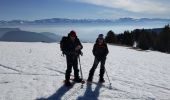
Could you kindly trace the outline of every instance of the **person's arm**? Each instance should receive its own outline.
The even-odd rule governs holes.
[[[68,48],[67,44],[63,45],[65,46],[63,50],[64,54],[69,55],[70,53],[70,52]]]
[[[79,39],[77,38],[75,42],[76,42],[75,53],[75,55],[80,55],[78,54],[83,55],[83,52],[81,50],[83,47]]]
[[[106,47],[105,52],[105,56],[107,56],[109,52],[107,44],[105,44]]]
[[[76,43],[75,51],[78,51],[82,49],[83,47],[79,39],[78,40],[77,38]]]
[[[79,39],[77,39],[78,43],[78,44],[80,47],[80,49],[83,49],[83,45],[81,43]]]
[[[96,44],[94,44],[93,49],[92,51],[94,56],[97,56]]]

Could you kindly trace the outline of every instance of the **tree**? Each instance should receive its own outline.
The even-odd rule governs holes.
[[[115,43],[116,42],[116,38],[115,34],[111,29],[107,34],[107,36],[105,38],[106,43]]]
[[[139,35],[138,47],[144,50],[148,50],[151,46],[152,40],[151,42],[151,37],[149,32],[143,29],[141,32],[140,37]]]
[[[133,37],[134,41],[138,42],[139,41],[139,37],[141,33],[141,30],[139,29],[135,29],[135,30],[131,32],[131,33]]]
[[[125,31],[123,35],[123,39],[122,43],[129,46],[133,46],[134,41],[133,38],[132,34],[128,31]]]
[[[168,25],[166,25],[163,29],[161,33],[159,35],[158,48],[160,51],[165,52],[170,52],[170,26]]]
[[[123,39],[124,35],[122,34],[118,34],[116,38],[117,38],[117,42],[115,43],[119,44],[123,44]]]
[[[151,40],[151,46],[152,50],[158,50],[158,38],[159,34],[157,33],[152,31],[150,34]]]

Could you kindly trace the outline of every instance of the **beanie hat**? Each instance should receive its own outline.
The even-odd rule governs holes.
[[[103,34],[99,34],[98,37],[99,39],[103,39]]]
[[[72,37],[76,37],[76,32],[72,30],[71,32],[70,30],[70,36]]]

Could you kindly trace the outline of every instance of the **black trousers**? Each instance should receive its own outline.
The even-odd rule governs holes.
[[[101,63],[100,68],[100,72],[99,76],[101,80],[104,76],[105,70],[105,65],[106,57],[104,57],[100,59],[98,59],[95,57],[93,65],[91,69],[90,70],[88,79],[92,80],[93,78],[94,73],[99,63],[100,61]]]
[[[74,76],[75,80],[77,78],[79,78],[79,74],[78,65],[78,57],[76,56],[70,56],[66,55],[67,67],[65,77],[66,80],[69,80],[70,79],[70,75],[72,71],[72,66],[74,70]]]

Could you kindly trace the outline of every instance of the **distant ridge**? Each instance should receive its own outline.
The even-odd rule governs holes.
[[[12,31],[20,31],[20,29],[18,28],[0,28],[0,37],[1,37],[6,33]]]
[[[152,22],[157,23],[166,23],[166,24],[170,23],[170,19],[153,18],[144,18],[138,19],[132,18],[128,18],[112,19],[76,19],[60,18],[52,18],[50,19],[44,19],[31,21],[21,20],[16,20],[6,21],[2,20],[0,21],[0,25],[24,25],[24,24],[28,25],[32,24],[30,25],[35,24],[50,24],[65,23],[110,23],[114,24],[125,23],[154,23]]]
[[[6,33],[2,33],[4,34],[0,37],[0,41],[16,42],[59,42],[61,40],[61,36],[57,35],[56,35],[53,33],[46,33],[48,32],[44,33],[38,33],[34,32],[24,31],[21,30],[16,28],[17,29],[13,28],[6,28]],[[1,31],[3,29],[1,28],[0,28]]]

